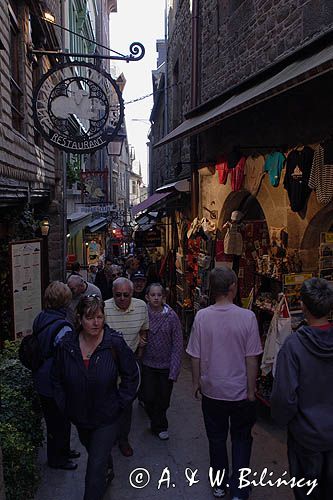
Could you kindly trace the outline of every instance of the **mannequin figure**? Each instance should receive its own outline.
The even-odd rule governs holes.
[[[233,269],[237,275],[239,270],[240,258],[243,252],[243,239],[241,231],[245,226],[240,222],[243,217],[243,213],[239,211],[233,211],[231,214],[231,220],[226,222],[223,226],[222,229],[228,228],[226,234],[224,238],[224,253],[228,255],[233,255]]]

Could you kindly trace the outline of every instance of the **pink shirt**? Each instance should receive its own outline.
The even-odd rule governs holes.
[[[233,401],[247,399],[247,386],[246,357],[259,355],[263,352],[260,340],[257,321],[255,315],[252,311],[231,304],[229,305],[213,305],[199,311],[196,315],[192,328],[188,346],[186,351],[191,357],[200,358],[200,382],[202,394],[212,399]]]

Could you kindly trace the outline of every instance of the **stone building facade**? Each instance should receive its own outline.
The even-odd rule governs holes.
[[[44,12],[41,2],[34,0],[29,2],[22,0],[0,1],[0,38],[4,47],[0,53],[0,212],[8,214],[8,208],[14,208],[20,211],[28,202],[34,209],[36,219],[44,215],[49,215],[51,228],[49,240],[50,279],[61,278],[64,258],[63,249],[57,242],[63,240],[63,205],[62,174],[62,158],[40,135],[34,127],[32,112],[32,95],[33,89],[43,72],[49,68],[51,63],[46,57],[38,58],[29,54],[28,48],[56,50],[60,45],[59,33],[41,19]],[[60,3],[54,0],[49,0],[42,5],[60,18]]]
[[[249,193],[245,192],[232,193],[230,184],[219,185],[217,173],[213,175],[205,169],[199,174],[201,167],[208,164],[214,166],[222,156],[237,148],[246,156],[257,153],[266,154],[274,150],[287,150],[298,145],[318,143],[332,135],[332,100],[329,95],[332,84],[332,55],[328,56],[324,64],[310,67],[310,60],[315,61],[323,51],[330,53],[333,39],[333,4],[328,0],[192,0],[170,1],[167,71],[169,137],[155,150],[163,157],[162,151],[167,151],[168,167],[153,165],[168,172],[170,179],[178,180],[173,169],[180,162],[184,162],[180,174],[192,177],[192,198],[195,208],[191,215],[208,216],[202,207],[210,207],[213,202],[218,210],[220,228],[230,215],[232,209],[237,210]],[[291,248],[301,248],[306,268],[314,268],[317,257],[313,251],[313,244],[318,245],[320,231],[327,231],[332,225],[330,204],[324,207],[318,204],[314,193],[311,194],[306,213],[292,213],[284,186],[274,189],[264,180],[258,199],[269,227],[280,222],[288,228]],[[228,111],[219,115],[219,106],[229,103]],[[266,87],[263,97],[258,98],[260,85]],[[186,169],[187,161],[190,165],[191,173]],[[296,73],[294,67],[302,66]],[[281,78],[288,83],[281,85]]]

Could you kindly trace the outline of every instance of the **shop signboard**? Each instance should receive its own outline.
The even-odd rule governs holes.
[[[122,125],[124,116],[124,105],[121,92],[115,80],[103,68],[91,63],[75,61],[54,65],[41,79],[34,90],[33,101],[33,113],[36,128],[49,143],[56,148],[71,153],[79,154],[90,153],[104,147],[115,138]]]
[[[108,171],[106,170],[104,171],[91,171],[81,172],[81,199],[82,203],[89,204],[93,204],[100,203],[105,204],[108,200]]]
[[[33,321],[42,308],[42,250],[41,246],[42,240],[36,238],[35,240],[21,241],[10,243],[11,271],[12,281],[13,325],[14,338],[16,340],[32,333]]]
[[[147,248],[160,247],[161,245],[161,231],[156,227],[154,227],[149,230],[145,231],[136,231],[135,234],[135,241],[138,246],[147,247]]]
[[[321,243],[333,244],[333,232],[324,232],[326,233],[321,233],[320,240]]]

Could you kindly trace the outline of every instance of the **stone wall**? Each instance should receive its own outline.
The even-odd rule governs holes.
[[[238,84],[298,49],[333,28],[333,2],[329,0],[200,0],[201,10],[200,16],[201,30],[201,103],[205,102],[233,86]]]

